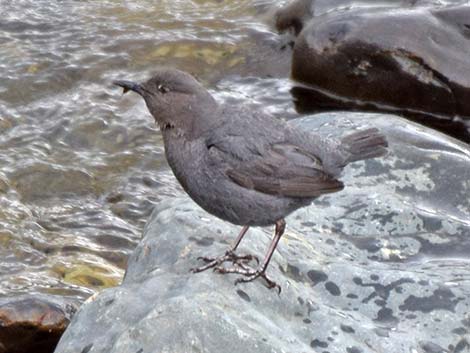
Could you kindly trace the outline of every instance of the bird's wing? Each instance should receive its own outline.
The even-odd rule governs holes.
[[[336,192],[343,188],[343,184],[325,171],[321,161],[318,157],[304,150],[299,146],[285,142],[270,143],[261,138],[248,139],[243,136],[227,136],[216,140],[208,140],[209,155],[215,160],[224,161],[226,175],[235,183],[245,188],[255,190],[263,193],[288,197],[309,198],[316,197],[326,193]]]

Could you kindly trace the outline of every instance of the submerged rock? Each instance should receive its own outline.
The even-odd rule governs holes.
[[[25,166],[14,173],[10,176],[12,185],[18,192],[21,196],[22,200],[29,202],[40,201],[44,199],[55,197],[68,197],[76,195],[86,195],[93,194],[98,192],[93,177],[83,170],[58,166],[50,165],[43,163],[25,164]]]
[[[71,317],[76,310],[76,305],[71,303],[65,303],[63,299],[59,298],[53,299],[49,297],[41,296],[24,296],[13,298],[0,298],[0,353],[49,353],[53,352],[58,341],[68,324]]]
[[[287,230],[267,271],[284,288],[280,295],[265,288],[262,279],[245,285],[233,286],[235,276],[212,273],[190,274],[189,269],[200,264],[196,257],[223,253],[236,236],[239,228],[219,220],[206,213],[186,197],[165,201],[157,206],[144,231],[144,237],[130,259],[126,276],[121,286],[106,290],[84,303],[59,343],[56,353],[217,352],[328,352],[332,353],[357,352],[426,352],[437,347],[450,351],[466,346],[470,331],[470,272],[468,261],[470,249],[470,199],[470,148],[454,139],[394,116],[367,114],[323,114],[291,122],[307,130],[318,130],[325,134],[340,135],[356,127],[376,126],[386,133],[390,142],[390,154],[384,158],[355,163],[347,167],[344,173],[345,191],[319,198],[312,206],[300,210],[287,218]],[[263,256],[273,229],[252,228],[242,244],[239,253],[248,252]]]

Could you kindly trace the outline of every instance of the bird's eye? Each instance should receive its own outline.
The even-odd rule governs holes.
[[[161,84],[160,83],[157,87],[157,88],[161,93],[165,93],[169,92],[169,88]]]

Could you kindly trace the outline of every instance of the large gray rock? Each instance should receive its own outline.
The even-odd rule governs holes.
[[[197,256],[221,254],[240,230],[206,213],[186,197],[165,201],[157,206],[144,231],[144,237],[132,256],[122,285],[90,298],[82,307],[63,336],[57,348],[56,353],[233,352],[284,352],[411,353],[463,352],[470,349],[470,271],[468,260],[470,249],[470,150],[467,146],[436,132],[392,116],[363,114],[326,114],[292,122],[308,130],[319,130],[326,134],[338,135],[357,127],[376,126],[385,131],[390,141],[390,153],[386,158],[355,163],[344,171],[345,191],[325,197],[287,218],[287,230],[268,270],[270,276],[282,285],[282,294],[266,289],[262,280],[234,287],[234,276],[211,273],[191,274],[188,269],[198,265]],[[249,231],[240,251],[261,255],[265,252],[272,230],[256,228]]]

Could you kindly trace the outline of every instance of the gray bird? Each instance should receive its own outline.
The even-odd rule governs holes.
[[[354,132],[340,140],[323,137],[319,134],[303,132],[262,112],[246,108],[240,105],[219,104],[205,88],[193,77],[187,73],[174,69],[159,69],[152,78],[141,84],[128,81],[115,81],[114,84],[122,87],[125,93],[131,89],[143,97],[149,110],[162,132],[167,160],[178,181],[193,200],[206,211],[224,220],[243,227],[233,245],[221,256],[214,258],[202,257],[206,264],[191,271],[199,272],[212,268],[221,273],[236,273],[242,275],[235,283],[248,282],[260,277],[264,278],[270,288],[281,288],[266,276],[265,272],[275,249],[285,229],[285,217],[298,208],[308,205],[317,197],[342,190],[344,186],[338,178],[344,166],[355,161],[381,156],[386,153],[387,142],[384,136],[375,128]],[[256,257],[251,255],[238,256],[234,253],[250,226],[266,226],[275,224],[275,234],[264,259],[260,264]],[[255,259],[259,265],[256,270],[248,266],[248,261]],[[228,268],[221,265],[228,260],[234,265]]]

